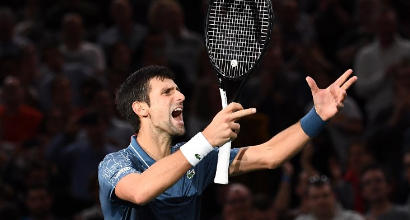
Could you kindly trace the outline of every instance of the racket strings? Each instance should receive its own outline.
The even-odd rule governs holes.
[[[215,65],[225,77],[232,78],[238,78],[249,72],[253,67],[260,56],[269,37],[272,15],[270,9],[265,0],[215,0],[210,6],[208,19],[207,36],[207,45],[209,54]]]

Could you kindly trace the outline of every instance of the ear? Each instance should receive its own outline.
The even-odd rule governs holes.
[[[144,118],[142,117],[147,117],[148,115],[148,104],[144,102],[139,102],[135,101],[134,103],[133,101],[132,108],[135,114],[136,113],[139,117]]]

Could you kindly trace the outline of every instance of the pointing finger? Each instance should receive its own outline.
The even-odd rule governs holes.
[[[335,86],[336,85],[340,87],[348,78],[353,72],[353,70],[349,69],[343,73],[335,82]]]
[[[311,90],[312,94],[314,94],[319,91],[319,89],[316,83],[312,78],[308,76],[307,78],[306,76],[306,80]]]
[[[245,109],[234,112],[231,115],[231,120],[235,121],[243,117],[256,113],[256,108],[247,108],[249,109]]]
[[[351,77],[348,81],[343,84],[341,88],[345,90],[347,90],[350,86],[356,82],[358,78],[356,77],[358,76],[355,76]]]

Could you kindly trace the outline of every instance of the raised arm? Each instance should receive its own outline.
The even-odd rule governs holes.
[[[115,188],[115,195],[119,198],[137,204],[145,204],[153,199],[170,187],[182,177],[191,167],[195,165],[195,159],[198,162],[214,147],[219,146],[230,140],[236,139],[239,128],[239,124],[235,122],[237,120],[248,115],[255,113],[255,109],[244,109],[239,103],[232,103],[219,112],[205,130],[200,134],[198,134],[189,141],[176,152],[159,160],[142,173],[131,173],[121,178]],[[204,150],[208,152],[201,151]]]
[[[346,90],[357,80],[356,76],[350,77],[353,71],[349,69],[343,74],[333,83],[328,87],[324,89],[319,89],[314,81],[311,77],[307,77],[306,80],[311,90],[314,103],[314,109],[300,121],[294,124],[276,135],[266,142],[259,145],[241,148],[239,152],[230,167],[230,174],[235,175],[259,169],[273,169],[277,167],[300,150],[306,144],[310,137],[316,135],[321,126],[317,124],[328,120],[332,117],[343,107],[343,101],[346,96]]]

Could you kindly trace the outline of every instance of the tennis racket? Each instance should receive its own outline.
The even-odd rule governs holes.
[[[226,88],[229,81],[237,81],[242,80],[232,100],[233,101],[238,97],[249,75],[257,66],[267,48],[270,39],[274,16],[272,8],[271,0],[210,0],[208,8],[205,30],[205,42],[208,55],[213,66],[217,73],[220,93],[223,109],[227,106],[228,101]],[[231,142],[228,142],[219,148],[217,168],[214,181],[215,183],[228,184],[228,173]]]

